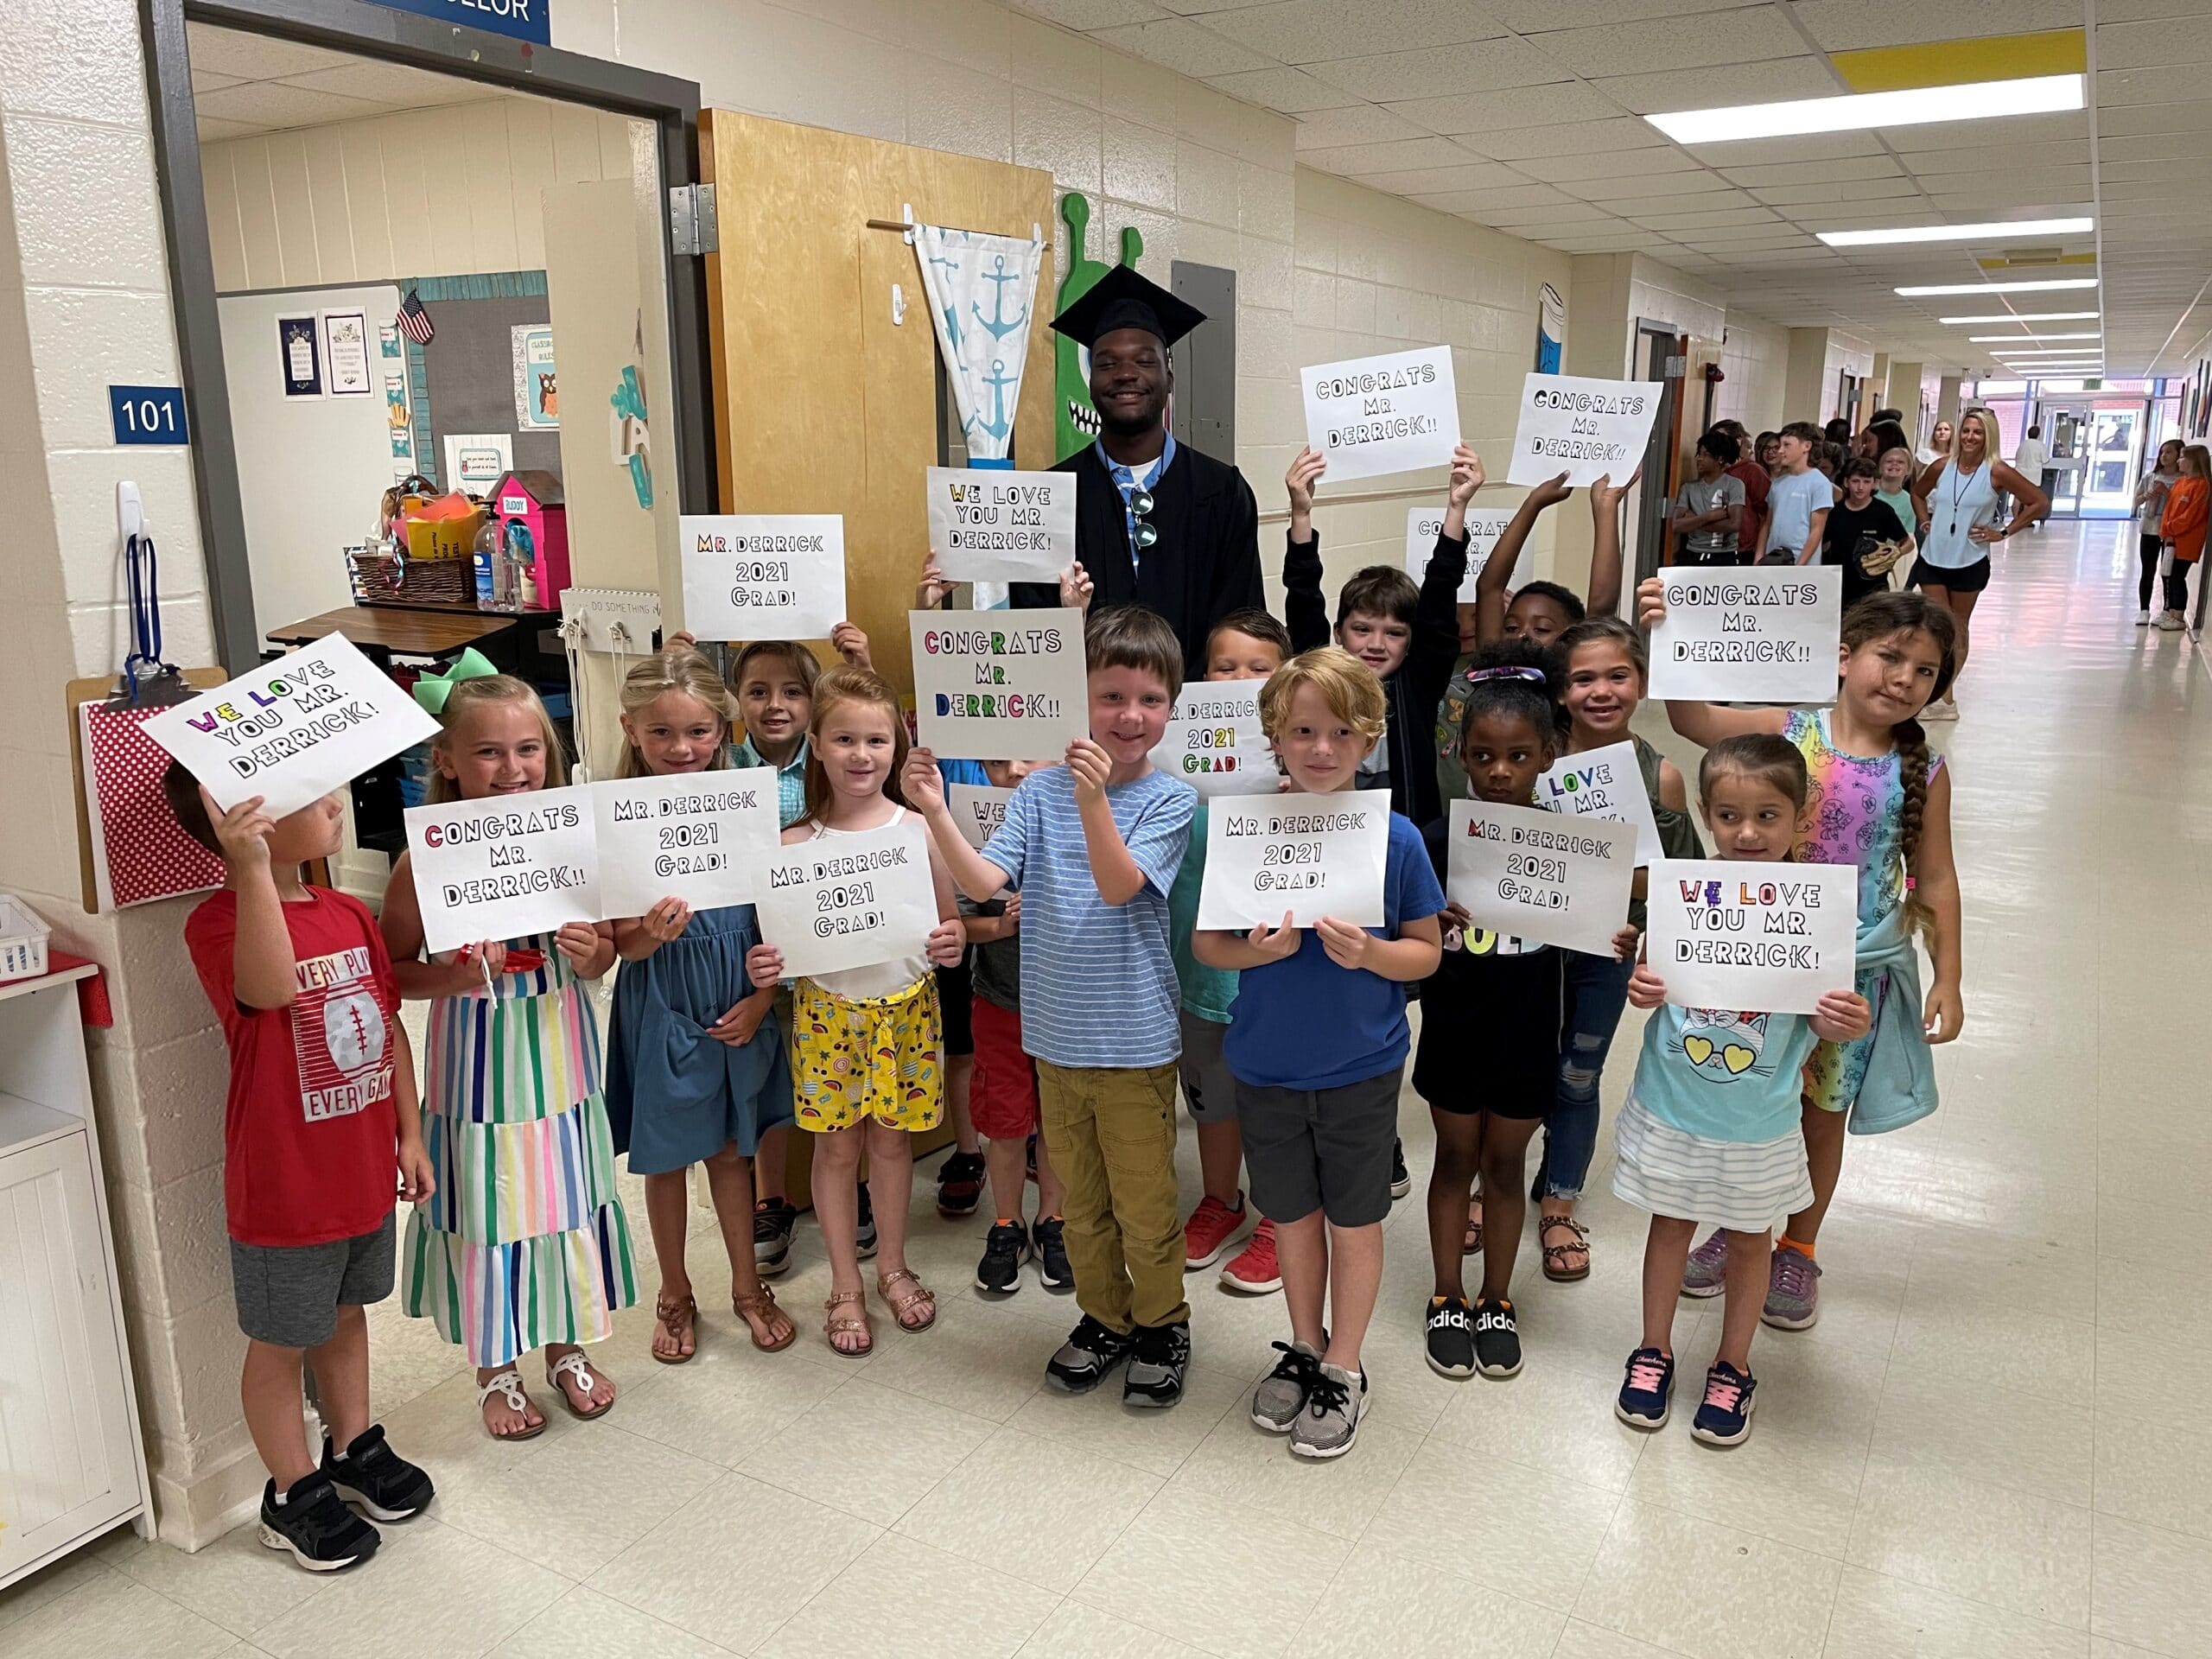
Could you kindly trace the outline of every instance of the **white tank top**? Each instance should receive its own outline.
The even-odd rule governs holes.
[[[815,984],[839,997],[856,1001],[886,997],[903,992],[934,971],[926,956],[915,956],[844,970],[807,976]],[[810,841],[857,833],[836,830],[817,822]],[[884,827],[897,825],[906,817],[906,809],[900,806]]]
[[[1967,533],[1975,525],[1993,523],[1997,502],[1991,463],[1986,461],[1970,474],[1961,474],[1955,461],[1947,461],[1935,486],[1925,499],[1931,516],[1928,534],[1921,544],[1921,558],[1933,568],[1959,569],[1977,563],[1989,555],[1986,545],[1971,541]]]

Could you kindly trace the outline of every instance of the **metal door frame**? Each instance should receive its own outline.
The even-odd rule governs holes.
[[[1674,324],[1658,319],[1637,318],[1629,378],[1657,382],[1661,400],[1643,457],[1637,500],[1636,542],[1632,556],[1624,549],[1624,561],[1633,556],[1633,569],[1624,571],[1624,595],[1632,594],[1638,582],[1660,569],[1668,550],[1667,513],[1673,494],[1673,470],[1677,447],[1683,372],[1666,373],[1669,359],[1686,366],[1684,336]]]

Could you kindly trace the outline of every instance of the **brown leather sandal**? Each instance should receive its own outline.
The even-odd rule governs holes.
[[[891,1309],[899,1330],[915,1334],[931,1328],[938,1314],[936,1299],[911,1269],[902,1268],[878,1278],[878,1290]],[[909,1313],[925,1301],[929,1305],[928,1317],[910,1320]],[[912,1286],[911,1291],[902,1298],[893,1294],[893,1287],[902,1283]]]
[[[657,1362],[671,1365],[687,1363],[696,1356],[696,1304],[691,1294],[672,1299],[664,1295],[657,1297],[655,1313],[657,1324],[665,1328],[680,1345],[690,1340],[691,1351],[679,1351],[674,1355],[663,1354],[656,1348],[648,1348],[652,1357]]]
[[[1587,1279],[1591,1270],[1590,1254],[1587,1244],[1588,1229],[1570,1216],[1546,1216],[1541,1219],[1539,1232],[1544,1275],[1549,1280],[1559,1282],[1573,1282]],[[1555,1228],[1567,1228],[1574,1236],[1572,1243],[1556,1244],[1541,1242]],[[1571,1268],[1566,1266],[1567,1256],[1580,1250],[1583,1259],[1580,1267]]]
[[[866,1358],[873,1351],[872,1332],[867,1317],[864,1293],[859,1290],[831,1292],[824,1305],[828,1315],[823,1332],[832,1351],[843,1357]],[[838,1346],[836,1337],[855,1332],[864,1338],[857,1347],[848,1348]],[[858,1316],[838,1314],[838,1308],[850,1305],[860,1309]]]
[[[1478,1255],[1483,1249],[1484,1231],[1483,1220],[1470,1215],[1465,1222],[1462,1252],[1463,1257]]]
[[[772,1316],[781,1313],[772,1289],[763,1282],[753,1294],[733,1292],[733,1310],[747,1322],[748,1333],[754,1347],[762,1352],[778,1352],[791,1345],[797,1336],[796,1326],[786,1318],[786,1332],[779,1341],[764,1342],[752,1329],[752,1321],[757,1319],[765,1325],[770,1322]]]

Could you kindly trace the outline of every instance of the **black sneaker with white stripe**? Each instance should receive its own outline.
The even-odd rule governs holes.
[[[429,1505],[435,1492],[429,1474],[391,1450],[382,1425],[372,1425],[353,1441],[340,1456],[326,1435],[320,1472],[330,1480],[340,1499],[360,1507],[374,1521],[389,1522],[410,1519]]]
[[[377,1529],[346,1506],[327,1476],[317,1471],[294,1484],[280,1502],[272,1480],[265,1483],[260,1513],[259,1536],[265,1548],[289,1551],[301,1567],[314,1573],[341,1572],[371,1558],[382,1541]]]
[[[1064,1219],[1040,1217],[1033,1224],[1031,1231],[1033,1259],[1038,1263],[1039,1281],[1049,1291],[1071,1291],[1075,1278],[1065,1250]]]
[[[1151,1409],[1168,1409],[1180,1402],[1191,1352],[1190,1333],[1187,1321],[1160,1326],[1137,1326],[1125,1376],[1123,1398],[1124,1406]]]
[[[1028,1257],[1030,1247],[1028,1233],[1020,1221],[995,1224],[987,1236],[986,1249],[976,1271],[975,1282],[979,1290],[1002,1294],[1012,1294],[1021,1287],[1021,1268]]]
[[[1473,1340],[1477,1367],[1486,1377],[1503,1379],[1513,1376],[1522,1369],[1522,1359],[1515,1311],[1509,1299],[1478,1299],[1475,1304]]]
[[[1471,1313],[1466,1300],[1457,1297],[1431,1298],[1426,1315],[1426,1353],[1430,1368],[1445,1376],[1460,1380],[1472,1375],[1475,1366]]]
[[[1411,1178],[1405,1159],[1402,1138],[1394,1140],[1389,1192],[1393,1202],[1404,1198],[1410,1192]]]
[[[1047,1382],[1062,1391],[1080,1394],[1098,1387],[1113,1368],[1128,1357],[1134,1344],[1134,1336],[1117,1333],[1085,1313],[1046,1366]]]

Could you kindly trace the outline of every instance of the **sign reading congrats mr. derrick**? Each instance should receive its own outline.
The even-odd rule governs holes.
[[[1197,924],[1201,928],[1244,931],[1258,925],[1278,925],[1287,911],[1294,926],[1309,927],[1325,916],[1363,927],[1384,925],[1383,883],[1388,848],[1389,805],[1385,791],[1344,791],[1324,794],[1289,794],[1216,800],[1211,806],[1206,856]]]
[[[1822,993],[1852,988],[1855,967],[1857,871],[1850,866],[1709,861],[1661,861],[1649,868],[1647,962],[1665,983],[1667,1001],[1683,1006],[1750,1012],[1815,1013]]]
[[[1827,704],[1837,696],[1842,570],[1839,565],[1724,570],[1678,566],[1662,572],[1667,615],[1650,632],[1649,695],[1656,698]]]
[[[1465,529],[1469,542],[1466,570],[1457,596],[1457,603],[1476,603],[1478,577],[1501,536],[1515,515],[1511,509],[1470,509],[1465,515]],[[1441,530],[1445,510],[1433,505],[1408,510],[1405,569],[1417,584],[1423,582]]]
[[[678,522],[683,586],[683,626],[700,639],[722,641],[771,639],[823,639],[848,615],[842,515],[682,515]]]
[[[1331,482],[1449,465],[1459,436],[1459,423],[1450,347],[1440,346],[1301,368],[1308,447],[1326,458]]]
[[[385,760],[437,733],[439,723],[342,635],[333,635],[148,719],[142,729],[188,769],[225,810],[257,795],[272,819],[297,810]]]
[[[1624,484],[1641,460],[1658,412],[1662,386],[1654,382],[1612,380],[1531,372],[1526,375],[1521,395],[1516,440],[1506,481],[1535,485],[1566,473],[1569,486],[1586,486],[1606,475],[1616,484]]]
[[[1071,741],[1089,734],[1083,612],[1073,609],[996,612],[910,612],[918,741],[943,758],[1058,760]]]
[[[484,940],[501,940],[600,918],[599,864],[591,788],[572,786],[486,799],[410,808],[404,815],[426,947],[435,953]]]
[[[827,836],[782,848],[765,862],[756,882],[754,903],[763,939],[781,950],[786,977],[838,971],[922,954],[938,918],[925,834],[918,820],[911,818],[876,830]]]
[[[955,582],[1052,581],[1075,557],[1077,481],[1072,473],[929,467],[925,478],[930,545],[945,577]]]
[[[601,865],[601,897],[605,912],[614,917],[642,916],[664,898],[677,897],[698,910],[749,902],[753,896],[756,868],[780,845],[777,772],[766,766],[670,776],[601,780],[591,785]]]
[[[1540,809],[1459,799],[1451,804],[1446,885],[1447,897],[1464,906],[1477,926],[1526,940],[1611,957],[1615,934],[1626,922],[1636,865],[1634,826],[1593,819],[1568,819]]]

